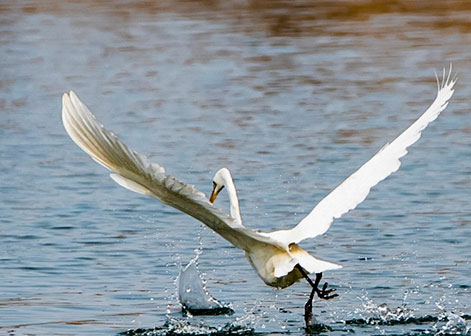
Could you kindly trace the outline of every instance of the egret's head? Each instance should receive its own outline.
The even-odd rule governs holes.
[[[231,174],[227,168],[223,168],[219,170],[218,170],[215,175],[213,179],[213,189],[209,200],[211,204],[212,203],[213,203],[218,195],[225,186],[226,182],[225,181],[229,178],[231,178]]]

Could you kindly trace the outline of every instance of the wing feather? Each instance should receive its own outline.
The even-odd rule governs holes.
[[[420,138],[422,130],[426,128],[429,123],[435,120],[438,116],[447,106],[449,100],[453,94],[456,77],[451,78],[452,66],[447,77],[444,72],[442,83],[438,82],[438,92],[435,100],[422,116],[418,119],[392,142],[386,145],[367,162],[319,202],[316,206],[298,225],[291,229],[272,232],[267,235],[285,244],[294,243],[323,234],[329,229],[334,219],[339,218],[344,214],[353,209],[367,197],[372,187],[399,169],[401,163],[400,159],[407,154],[407,148]]]
[[[72,90],[69,94],[64,93],[62,99],[63,106],[62,113],[62,118],[65,129],[74,142],[97,162],[112,172],[111,177],[118,184],[130,190],[159,199],[163,202],[201,221],[237,247],[249,251],[251,247],[260,244],[279,244],[270,238],[262,235],[255,231],[244,227],[223,211],[213,206],[202,192],[198,191],[193,185],[186,184],[171,176],[167,175],[164,168],[159,164],[149,162],[146,157],[130,149],[127,145],[120,141],[116,135],[106,129],[80,100]]]

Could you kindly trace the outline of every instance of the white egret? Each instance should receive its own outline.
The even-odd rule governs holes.
[[[318,286],[324,271],[338,269],[340,265],[316,258],[297,245],[302,240],[315,237],[326,232],[334,220],[353,209],[366,198],[371,188],[397,170],[401,166],[400,158],[407,154],[407,148],[420,138],[422,130],[445,109],[453,93],[456,77],[451,78],[451,67],[447,77],[444,70],[442,82],[437,78],[438,92],[434,101],[424,114],[392,142],[387,144],[368,161],[339,185],[317,204],[312,211],[293,228],[269,232],[264,232],[244,227],[242,223],[235,185],[228,169],[223,167],[215,175],[213,181],[213,191],[209,199],[192,185],[188,185],[169,175],[161,165],[149,162],[146,157],[132,150],[101,124],[73,92],[63,94],[62,118],[65,129],[74,142],[97,162],[112,171],[111,178],[120,185],[135,192],[153,197],[201,221],[235,246],[243,250],[256,272],[267,285],[284,289],[304,277],[312,285],[312,291],[305,308],[305,320],[308,325],[312,317],[311,307],[314,294],[326,300],[337,296],[327,289],[327,282],[320,290]],[[230,215],[212,205],[223,186],[227,188],[230,204]],[[314,283],[308,276],[311,272],[317,275]]]

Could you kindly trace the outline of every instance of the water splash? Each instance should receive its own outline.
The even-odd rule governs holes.
[[[433,329],[436,335],[471,335],[471,322],[470,324],[471,317],[468,315],[460,315],[451,311],[448,311],[444,305],[437,301],[436,306],[440,309],[439,320],[433,325]]]
[[[407,298],[408,292],[406,292],[404,296],[402,304],[398,307],[394,308],[389,308],[386,303],[376,304],[364,294],[359,298],[362,302],[362,307],[355,310],[355,313],[359,314],[360,318],[351,321],[357,320],[359,323],[374,324],[401,324],[415,318],[414,311],[407,306]],[[355,322],[350,324],[356,324]]]
[[[199,254],[197,253],[195,257],[186,266],[182,268],[178,277],[178,298],[183,308],[184,312],[194,315],[208,315],[231,314],[235,312],[228,306],[224,304],[213,297],[207,290],[198,270],[197,263]]]
[[[406,292],[402,304],[398,307],[392,308],[388,307],[386,303],[376,304],[364,294],[360,299],[362,302],[362,307],[355,310],[359,317],[344,321],[343,322],[348,325],[360,325],[358,326],[372,325],[376,326],[381,332],[385,332],[387,326],[410,325],[414,325],[421,326],[421,328],[416,328],[411,332],[405,334],[410,335],[426,335],[430,334],[437,335],[466,335],[471,336],[471,316],[469,315],[456,313],[448,310],[441,299],[434,304],[439,310],[439,314],[429,315],[418,315],[417,311],[409,308],[406,301],[409,292]]]
[[[190,336],[188,335],[195,336],[208,335],[212,336],[227,335],[236,335],[241,336],[250,335],[254,335],[254,330],[246,327],[229,323],[223,326],[215,327],[209,326],[202,324],[193,324],[186,320],[175,319],[171,318],[163,326],[150,329],[139,329],[131,330],[121,333],[121,335],[132,336],[164,336],[169,335]]]

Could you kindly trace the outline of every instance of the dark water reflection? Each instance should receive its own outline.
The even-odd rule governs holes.
[[[124,330],[203,323],[212,328],[230,323],[258,332],[303,334],[302,310],[309,288],[304,282],[278,292],[264,286],[239,251],[191,219],[155,201],[131,193],[114,185],[107,175],[67,138],[60,121],[60,94],[73,88],[105,124],[134,148],[167,167],[169,172],[209,193],[212,174],[221,166],[229,166],[235,175],[246,225],[266,230],[294,225],[329,191],[385,143],[399,133],[433,101],[436,86],[433,73],[452,62],[460,79],[449,107],[411,150],[400,171],[376,188],[359,208],[335,223],[327,234],[302,245],[322,258],[343,264],[345,268],[324,275],[331,285],[336,286],[341,296],[332,302],[315,302],[318,320],[328,326],[323,333],[414,334],[444,332],[460,334],[469,332],[470,291],[471,169],[471,44],[470,1],[391,1],[384,5],[374,1],[116,1],[18,1],[0,3],[0,217],[0,334],[113,334]],[[174,283],[181,263],[189,262],[200,243],[204,248],[199,260],[210,290],[221,301],[233,303],[235,315],[185,321],[180,314]],[[219,206],[228,202],[223,194]]]

